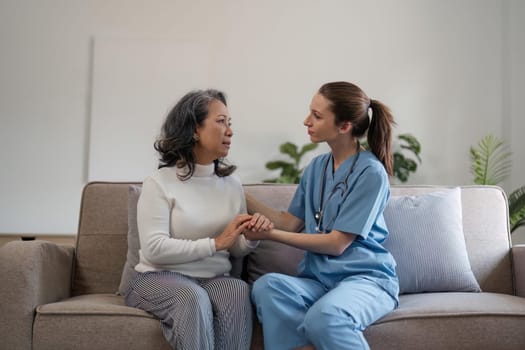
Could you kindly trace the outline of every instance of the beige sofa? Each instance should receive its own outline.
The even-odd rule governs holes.
[[[116,295],[127,253],[128,211],[128,183],[94,183],[86,184],[82,197],[76,247],[62,246],[43,241],[13,242],[4,245],[0,250],[0,348],[13,350],[108,349],[170,349],[162,335],[158,320],[143,311],[125,306],[121,295]],[[470,267],[483,292],[445,291],[401,294],[399,308],[379,320],[364,332],[372,349],[477,349],[525,349],[525,246],[511,246],[508,227],[507,202],[504,193],[497,187],[461,187],[461,219]],[[251,282],[264,272],[277,271],[293,274],[303,252],[266,241],[256,251],[241,261],[234,262],[241,277]],[[276,208],[285,209],[296,186],[263,184],[259,185],[245,185],[245,189]],[[447,189],[443,187],[420,186],[393,186],[392,196],[420,195]],[[262,349],[261,326],[255,321],[252,349]],[[437,262],[433,259],[431,268],[448,262]],[[435,213],[429,209],[428,216],[433,217]],[[417,218],[403,218],[409,222]],[[394,209],[389,216],[397,215]]]

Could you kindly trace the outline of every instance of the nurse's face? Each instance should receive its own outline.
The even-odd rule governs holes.
[[[335,115],[331,110],[331,102],[322,95],[318,93],[313,96],[310,106],[310,111],[303,123],[307,127],[307,131],[311,141],[315,143],[324,142],[329,142],[335,140],[339,134],[339,129],[335,123]]]

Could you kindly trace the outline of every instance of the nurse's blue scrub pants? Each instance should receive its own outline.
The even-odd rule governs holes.
[[[320,283],[315,280],[284,275],[276,273],[269,273],[259,278],[253,285],[252,296],[253,300],[256,305],[258,317],[263,326],[264,343],[265,349],[276,350],[288,350],[309,344],[314,345],[317,350],[350,349],[370,349],[363,334],[365,328],[395,308],[395,301],[389,294],[375,283],[359,276],[354,276],[346,279],[337,284],[332,290],[328,290]]]

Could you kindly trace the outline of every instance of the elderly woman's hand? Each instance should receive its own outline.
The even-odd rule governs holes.
[[[219,236],[215,237],[215,246],[217,251],[222,250],[229,249],[234,243],[237,238],[248,226],[251,222],[252,216],[248,214],[240,214],[235,217],[227,226]]]

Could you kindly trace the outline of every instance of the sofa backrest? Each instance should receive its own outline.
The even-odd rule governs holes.
[[[128,210],[128,189],[130,185],[139,183],[91,182],[85,185],[82,193],[75,253],[76,254],[72,286],[72,295],[78,295],[96,293],[112,293],[117,291],[126,257],[127,250]]]
[[[123,182],[91,182],[85,186],[82,195],[76,249],[76,255],[72,288],[73,295],[96,293],[113,293],[117,291],[126,257],[128,224],[127,219],[128,187],[139,183]],[[469,257],[473,271],[482,289],[486,291],[513,294],[513,286],[511,267],[507,200],[503,191],[499,187],[481,186],[462,186],[463,220],[465,239]],[[295,185],[263,184],[244,185],[245,191],[249,192],[267,204],[280,210],[285,210],[295,190]],[[416,195],[447,188],[437,186],[392,186],[392,195]]]

